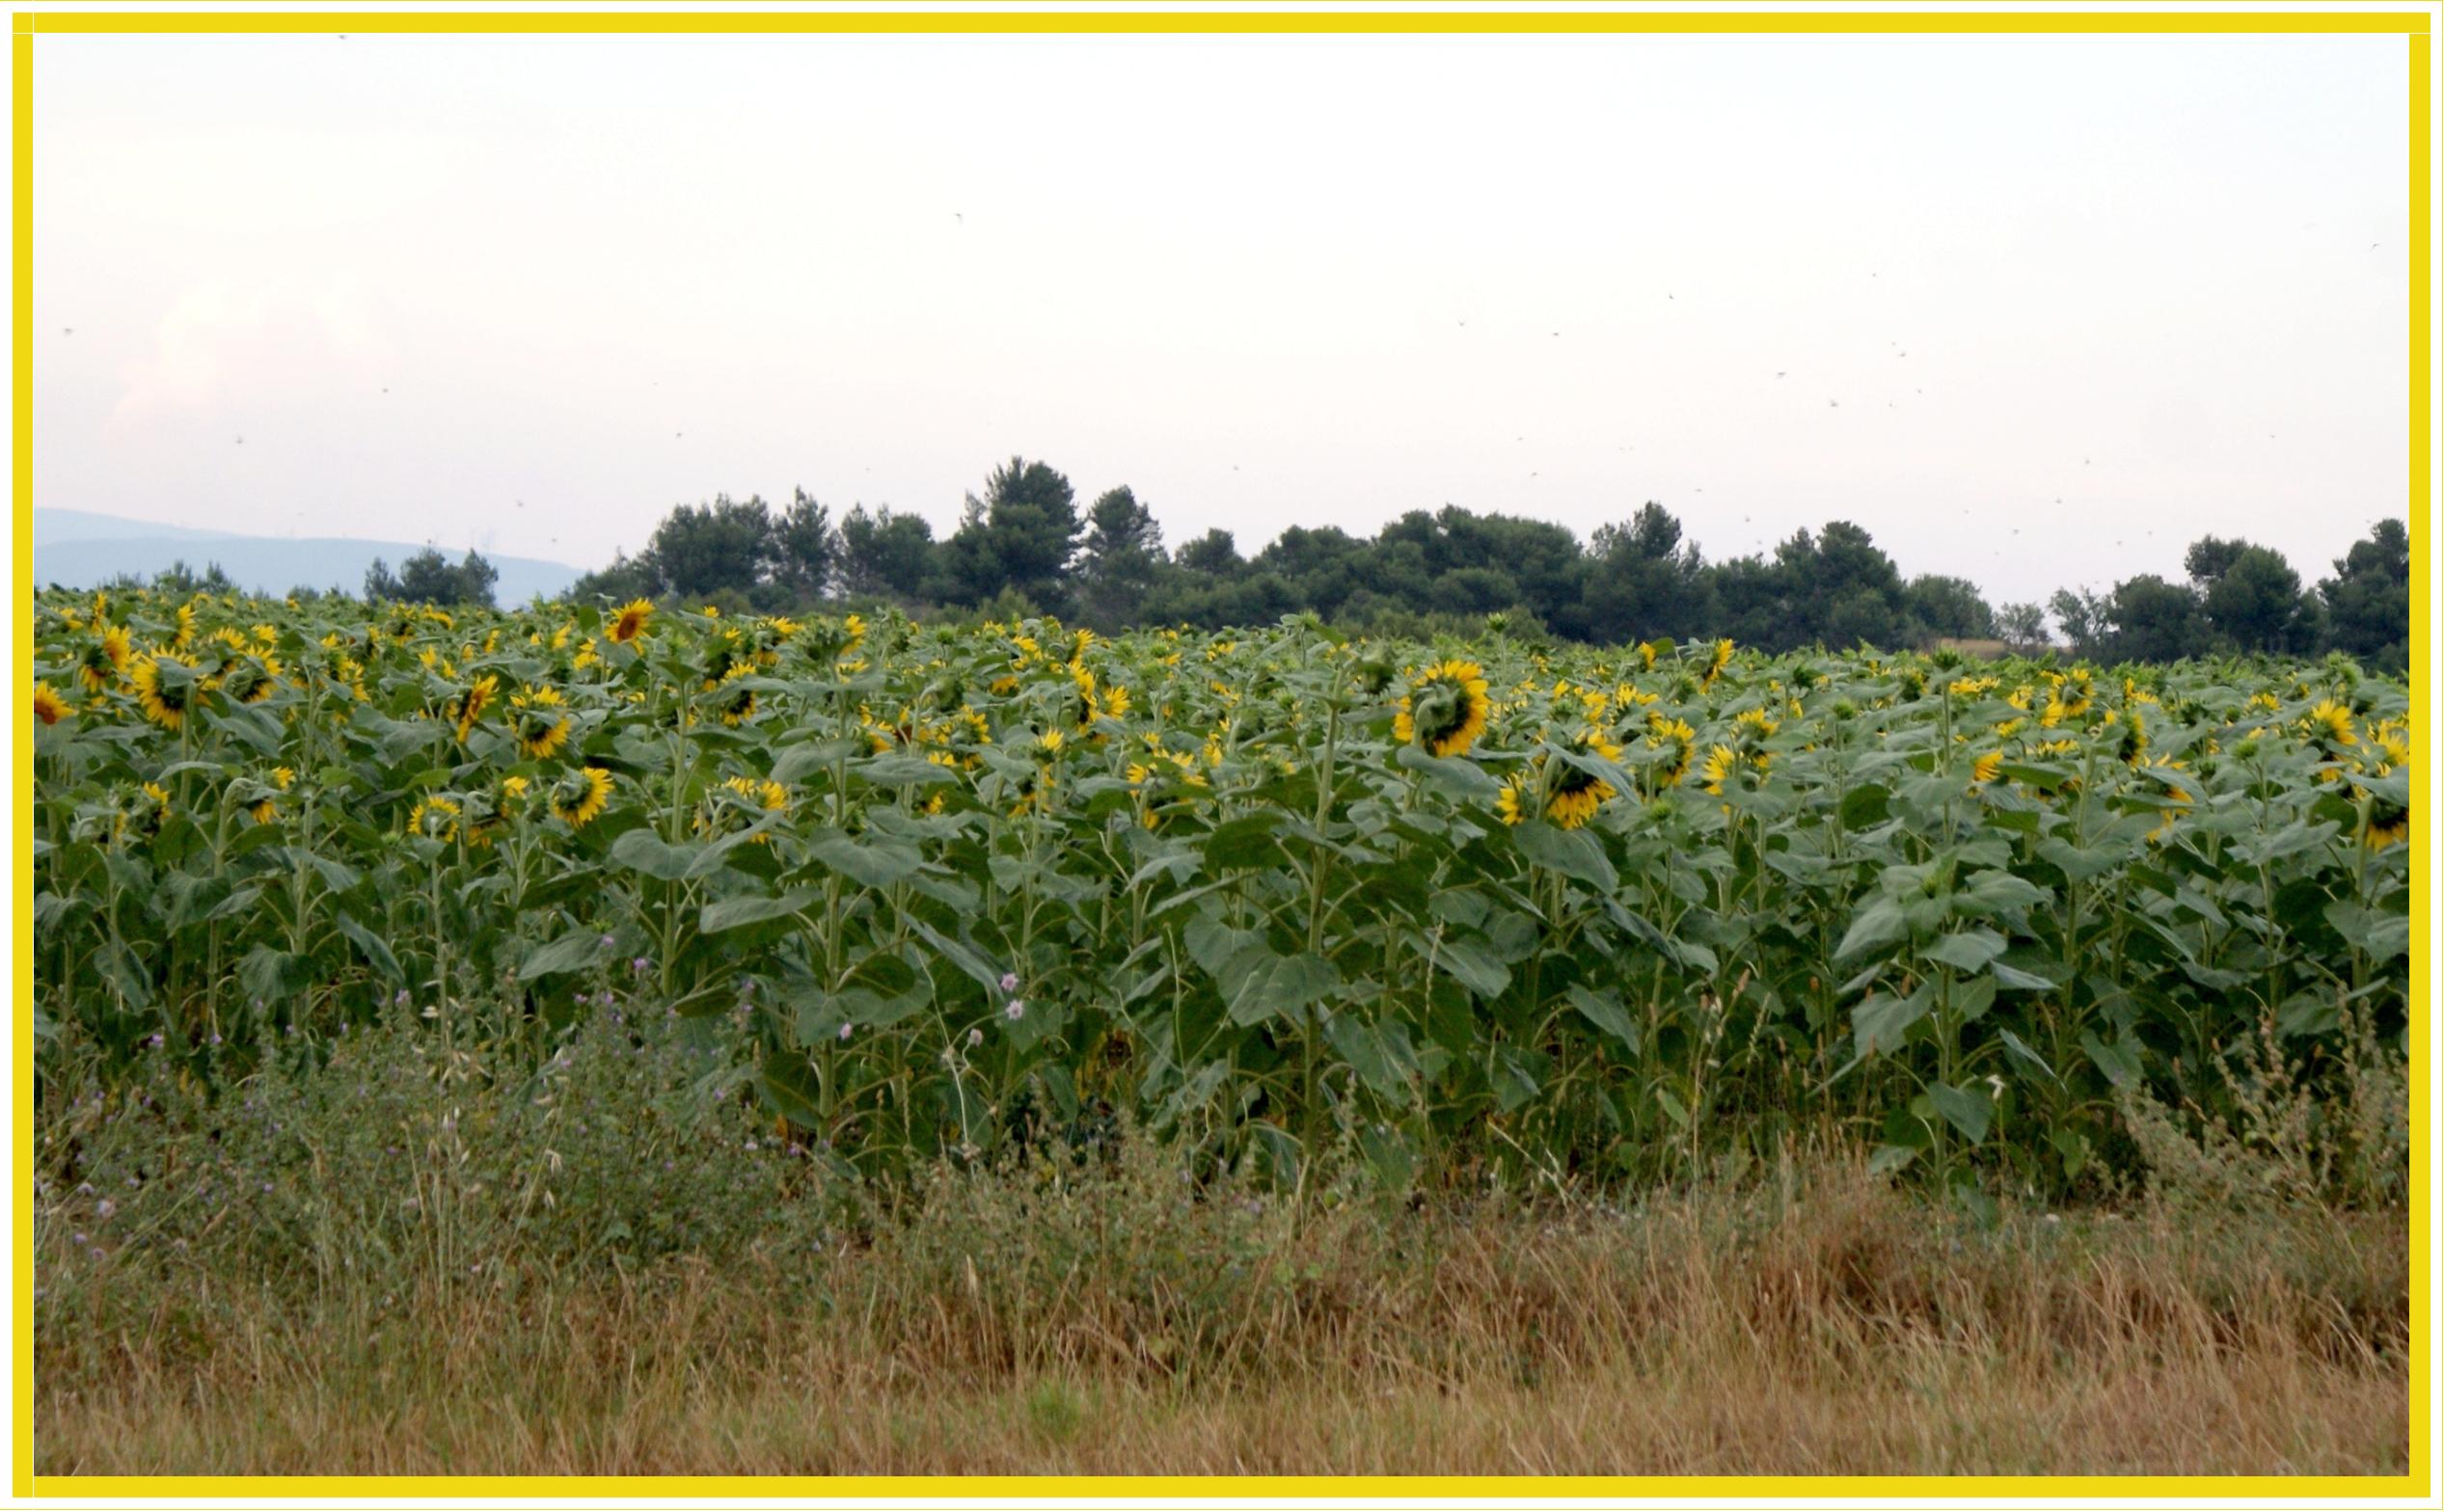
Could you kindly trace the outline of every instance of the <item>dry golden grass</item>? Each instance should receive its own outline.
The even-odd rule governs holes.
[[[920,1208],[816,1259],[555,1273],[497,1265],[381,1310],[359,1287],[122,1259],[47,1289],[38,1326],[36,1452],[42,1473],[2401,1473],[2406,1461],[2406,1241],[2401,1216],[2296,1207],[2259,1213],[2011,1214],[1988,1231],[1839,1165],[1770,1184],[1656,1199],[1626,1211],[1504,1206],[1399,1215],[1362,1205],[1304,1216],[1184,1199],[1152,1168],[1099,1182],[946,1179]]]

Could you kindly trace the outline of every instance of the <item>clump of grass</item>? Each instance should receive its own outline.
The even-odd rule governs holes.
[[[2299,1058],[2284,1041],[2270,1013],[2213,1059],[2213,1076],[2232,1112],[2213,1114],[2193,1100],[2172,1106],[2135,1086],[2121,1092],[2120,1108],[2153,1197],[2177,1207],[2262,1207],[2270,1203],[2311,1209],[2330,1203],[2370,1209],[2401,1205],[2409,1187],[2407,1061],[2380,1044],[2372,1014],[2363,1006],[2345,1004],[2335,1046],[2340,1065],[2312,1086]]]
[[[1207,1170],[1124,1128],[1103,1146],[929,1172],[912,1188],[857,1187],[782,1143],[683,1024],[602,1020],[544,1054],[483,1041],[447,1053],[405,1020],[267,1065],[217,1100],[165,1064],[122,1093],[76,1084],[73,1057],[58,1065],[39,1128],[36,1451],[43,1471],[391,1472],[1542,1471],[1570,1472],[2398,1471],[2406,1453],[2407,1244],[2399,1212],[2289,1203],[2050,1212],[2005,1203],[1991,1226],[1872,1175],[1854,1154],[1796,1151],[1750,1175],[1597,1201],[1488,1196],[1423,1204],[1380,1201],[1351,1174],[1302,1202]]]

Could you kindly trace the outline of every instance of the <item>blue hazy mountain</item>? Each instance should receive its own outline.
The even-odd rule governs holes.
[[[125,573],[148,579],[182,561],[198,572],[216,562],[237,585],[269,595],[302,586],[360,593],[367,567],[379,556],[394,569],[422,547],[409,543],[350,538],[264,537],[167,526],[86,511],[40,508],[33,509],[33,581],[37,586],[95,587]],[[538,593],[550,598],[567,589],[582,573],[576,568],[553,561],[485,554],[500,574],[495,596],[502,606],[521,604]],[[464,552],[442,548],[454,561]]]

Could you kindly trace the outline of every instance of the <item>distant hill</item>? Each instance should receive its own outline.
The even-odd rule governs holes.
[[[32,511],[34,545],[39,549],[52,544],[147,538],[188,541],[235,539],[231,532],[182,527],[79,510],[37,507]]]
[[[411,543],[345,538],[261,537],[165,526],[91,512],[37,507],[33,512],[34,558],[32,578],[37,586],[95,587],[123,573],[149,578],[181,561],[198,571],[214,562],[243,588],[278,595],[300,585],[360,593],[367,569],[379,556],[394,568],[423,547]],[[548,598],[563,592],[582,575],[579,569],[555,561],[486,554],[499,573],[495,598],[504,606],[523,603],[538,593]]]

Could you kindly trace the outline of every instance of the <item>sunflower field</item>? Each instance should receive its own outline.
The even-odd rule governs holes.
[[[1045,620],[951,630],[890,616],[742,620],[655,605],[454,612],[410,606],[51,592],[37,603],[33,824],[38,1036],[72,1035],[106,1056],[178,1055],[205,1080],[316,1047],[382,1012],[421,1014],[441,1047],[475,1029],[530,1036],[537,1066],[586,1014],[677,1014],[705,1047],[711,1089],[753,1098],[820,1160],[883,1173],[1138,1123],[1198,1153],[1293,1179],[1321,1155],[1347,1155],[1397,1186],[1508,1176],[1638,1180],[1814,1136],[1871,1145],[1879,1166],[2051,1193],[2102,1178],[2130,1161],[2116,1105],[2134,1093],[2214,1119],[2267,1075],[2312,1085],[2361,1048],[2399,1054],[2407,999],[2409,743],[2405,688],[2341,661],[2114,668],[1866,652],[1755,658],[1725,643],[1560,649],[1487,633],[1441,645],[1349,642],[1310,619],[1222,636],[1147,632],[1110,641]]]

